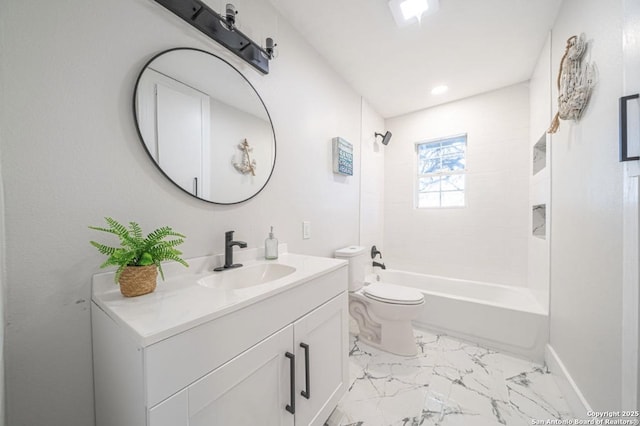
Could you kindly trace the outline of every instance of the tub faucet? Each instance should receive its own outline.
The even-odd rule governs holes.
[[[241,248],[246,248],[248,243],[241,241],[233,241],[233,237],[234,231],[227,231],[225,234],[225,261],[224,266],[215,268],[214,271],[223,271],[227,269],[242,267],[242,264],[233,264],[233,247],[238,246]]]
[[[379,267],[383,269],[384,271],[386,268],[386,267],[384,263],[381,263],[374,261],[372,263],[373,268],[374,267]]]
[[[380,259],[382,259],[382,253],[377,249],[375,245],[371,247],[371,258],[374,259],[378,255],[380,255]]]

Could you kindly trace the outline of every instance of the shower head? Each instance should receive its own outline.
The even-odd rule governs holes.
[[[382,144],[386,146],[389,142],[392,136],[392,133],[389,131],[387,131],[384,135],[376,132],[375,134],[376,138],[377,136],[381,136],[383,138],[382,140]]]

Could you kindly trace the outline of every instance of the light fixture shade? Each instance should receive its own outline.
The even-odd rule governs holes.
[[[439,0],[389,0],[389,6],[395,21],[398,27],[404,27],[419,22],[421,18],[428,16],[438,11],[439,7]],[[426,4],[427,8],[421,12],[420,12]],[[408,14],[408,18],[404,17]]]

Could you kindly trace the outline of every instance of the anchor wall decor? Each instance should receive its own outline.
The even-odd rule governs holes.
[[[252,176],[255,176],[256,162],[254,158],[253,161],[250,157],[250,153],[254,149],[249,145],[246,139],[237,147],[242,151],[242,161],[239,163],[233,162],[233,166],[240,172],[243,174],[247,174],[251,173]]]

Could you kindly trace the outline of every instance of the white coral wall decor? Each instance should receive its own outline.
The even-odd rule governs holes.
[[[578,36],[571,36],[567,41],[565,52],[561,60],[559,73],[557,81],[558,91],[558,110],[547,132],[554,133],[558,130],[560,123],[559,119],[568,120],[579,120],[588,103],[592,89],[595,85],[596,79],[596,68],[594,63],[583,61],[583,57],[587,48],[584,32]]]

